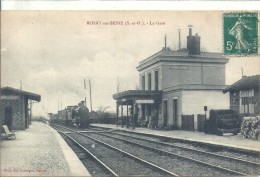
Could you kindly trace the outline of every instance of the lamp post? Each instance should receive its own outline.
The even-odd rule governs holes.
[[[207,106],[204,106],[205,116],[204,127],[204,131],[206,134],[206,117],[207,119],[206,115],[207,111]]]

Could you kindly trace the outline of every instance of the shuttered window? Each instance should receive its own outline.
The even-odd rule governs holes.
[[[159,79],[159,74],[157,69],[155,72],[155,78],[154,76],[155,80],[155,90],[158,90],[159,86],[159,81],[158,83]]]

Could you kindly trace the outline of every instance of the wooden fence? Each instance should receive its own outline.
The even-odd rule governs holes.
[[[184,130],[190,131],[194,131],[194,115],[182,115],[182,125],[181,129]]]
[[[197,130],[200,132],[204,132],[205,130],[205,114],[197,114]]]

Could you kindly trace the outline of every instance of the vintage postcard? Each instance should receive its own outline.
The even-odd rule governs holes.
[[[259,96],[260,74],[259,39],[259,9],[193,10],[180,10],[54,10],[50,11],[38,10],[7,10],[1,11],[1,133],[1,151],[0,176],[185,176],[260,176],[260,100]]]

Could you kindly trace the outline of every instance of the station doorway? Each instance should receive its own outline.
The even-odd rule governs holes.
[[[6,108],[5,106],[4,116],[5,114],[4,124],[8,126],[9,129],[11,129],[11,127],[13,120],[13,115],[12,106],[7,106]]]
[[[167,127],[168,119],[168,102],[167,104],[168,101],[167,100],[163,100],[163,121],[164,119],[163,123],[163,127]]]
[[[173,125],[176,130],[178,126],[178,100],[177,99],[173,99]]]

